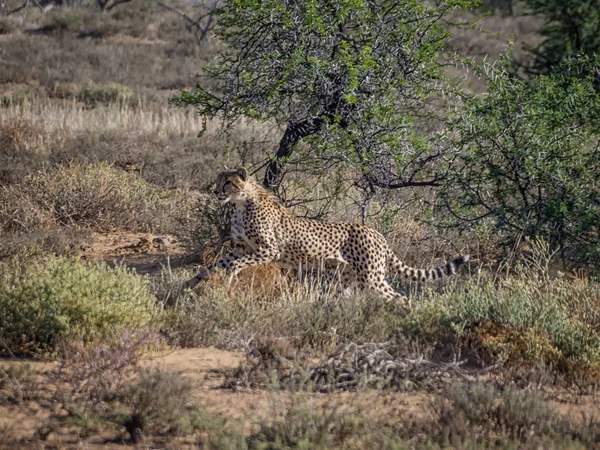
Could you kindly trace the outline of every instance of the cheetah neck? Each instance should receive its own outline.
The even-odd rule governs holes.
[[[240,201],[236,201],[236,207],[244,209],[249,205],[262,206],[271,206],[286,215],[291,215],[291,213],[282,205],[277,197],[257,183],[252,179],[248,179],[243,190],[244,194],[244,199]]]

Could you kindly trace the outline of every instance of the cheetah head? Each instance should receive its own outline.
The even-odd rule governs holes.
[[[214,193],[219,201],[224,204],[230,201],[237,203],[242,203],[246,200],[245,189],[248,178],[248,174],[246,168],[241,167],[233,171],[228,170],[220,173],[217,178],[216,187]]]

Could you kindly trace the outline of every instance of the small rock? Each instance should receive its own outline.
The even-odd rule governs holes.
[[[171,243],[171,241],[169,238],[165,237],[157,237],[153,239],[152,243],[158,245],[167,245]]]

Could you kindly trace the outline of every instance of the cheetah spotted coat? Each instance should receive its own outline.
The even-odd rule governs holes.
[[[400,275],[410,280],[422,282],[441,278],[453,274],[468,261],[468,254],[441,266],[430,269],[418,269],[407,266],[396,257],[381,234],[367,226],[345,223],[326,223],[294,216],[270,194],[247,175],[245,168],[221,173],[218,177],[215,193],[222,202],[233,201],[236,207],[232,220],[231,233],[235,248],[232,253],[206,269],[188,282],[189,288],[208,277],[216,269],[223,269],[233,276],[245,267],[274,263],[287,268],[307,268],[322,267],[329,278],[336,278],[345,288],[357,283],[360,287],[377,292],[387,299],[402,298],[386,281],[388,275]]]

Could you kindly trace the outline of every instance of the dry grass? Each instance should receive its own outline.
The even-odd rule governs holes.
[[[35,83],[51,90],[56,83],[74,82],[80,84],[92,81],[97,83],[116,82],[137,89],[179,89],[190,85],[190,75],[198,72],[215,50],[212,40],[199,47],[192,32],[187,30],[183,19],[175,14],[167,13],[156,5],[131,3],[108,13],[100,13],[96,8],[57,8],[43,15],[33,8],[3,19],[2,29],[11,32],[0,35],[3,44],[0,56],[3,60],[3,69],[0,75],[0,83]],[[181,5],[189,13],[200,15],[204,9],[202,5]]]
[[[170,107],[166,102],[157,104],[147,102],[139,97],[130,103],[111,103],[105,107],[89,108],[84,103],[73,100],[57,100],[38,96],[33,101],[27,100],[11,103],[8,107],[0,109],[0,126],[8,127],[18,119],[30,127],[25,138],[37,148],[43,148],[47,151],[51,150],[52,145],[41,146],[49,136],[57,134],[75,136],[85,132],[95,133],[120,132],[148,136],[168,138],[196,137],[203,127],[203,120],[191,110]],[[216,121],[207,123],[206,135],[214,140],[220,131],[220,124]],[[245,135],[252,134],[253,124],[241,122],[239,126],[239,133]],[[47,138],[39,143],[36,138]],[[19,130],[25,126],[20,125]]]
[[[225,279],[215,276],[196,293],[179,291],[180,283],[195,274],[189,270],[166,270],[154,280],[157,296],[169,305],[169,319],[165,330],[172,341],[183,346],[217,345],[227,348],[250,350],[273,345],[293,359],[300,354],[318,357],[350,344],[383,343],[391,344],[390,360],[400,367],[405,363],[396,358],[425,358],[434,363],[449,363],[462,355],[463,363],[520,377],[513,369],[525,367],[550,374],[551,383],[576,385],[584,390],[598,382],[600,371],[600,324],[596,313],[600,288],[598,282],[591,279],[552,278],[548,264],[533,263],[514,264],[508,269],[492,273],[479,267],[474,274],[462,276],[429,286],[396,286],[412,299],[413,308],[407,312],[399,303],[390,303],[364,292],[342,293],[313,275],[295,275],[270,266],[245,269],[229,287]]]
[[[0,175],[5,182],[12,183],[49,165],[78,161],[85,163],[103,161],[137,172],[151,183],[166,187],[190,187],[195,185],[196,189],[203,189],[218,170],[228,163],[234,165],[241,153],[250,154],[250,162],[263,158],[263,150],[274,144],[279,136],[279,129],[268,124],[239,121],[228,139],[224,137],[220,121],[209,121],[201,138],[196,137],[205,124],[193,111],[173,108],[166,104],[149,102],[139,97],[127,103],[118,102],[91,108],[76,100],[56,100],[44,95],[16,102],[10,102],[6,108],[0,108],[0,150],[6,157],[6,163],[0,170]]]

